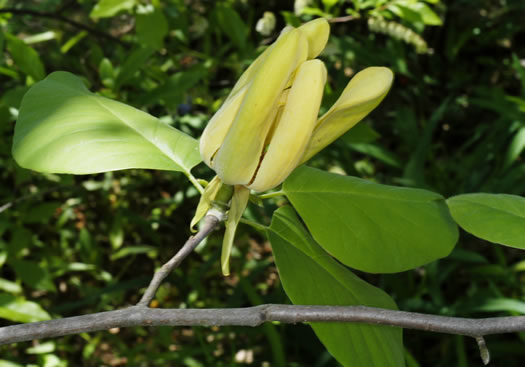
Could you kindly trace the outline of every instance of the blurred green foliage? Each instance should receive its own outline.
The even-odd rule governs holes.
[[[33,83],[53,71],[66,70],[84,78],[90,90],[140,108],[196,137],[222,102],[239,75],[286,24],[297,25],[318,15],[333,18],[331,41],[321,57],[327,64],[329,79],[322,106],[331,106],[354,72],[371,65],[389,66],[396,74],[396,83],[382,105],[358,126],[312,160],[310,165],[390,184],[431,189],[447,197],[468,192],[494,192],[524,195],[525,103],[525,5],[522,1],[415,0],[219,1],[150,0],[16,1],[0,0],[0,133],[4,143],[0,145],[0,270],[0,325],[99,312],[136,303],[156,267],[166,261],[190,235],[189,226],[199,195],[181,173],[133,170],[86,176],[39,174],[18,168],[10,154],[14,124],[22,96]],[[134,328],[0,347],[0,366],[244,366],[338,366],[307,326],[267,325],[260,328]],[[525,314],[525,259],[519,250],[496,246],[462,232],[459,244],[450,257],[417,269],[397,274],[376,276],[359,274],[394,297],[400,309],[446,315],[476,317]],[[170,276],[157,295],[157,307],[231,307],[288,302],[280,284],[266,237],[247,226],[240,226],[233,255],[231,278],[221,277],[219,259],[221,232],[212,236]],[[407,366],[476,366],[482,364],[473,339],[406,330],[404,334]],[[522,366],[525,359],[525,333],[487,337],[494,365]],[[249,207],[249,218],[268,224],[277,201]],[[276,15],[276,26],[263,34],[256,31],[256,23],[268,10]],[[195,176],[210,179],[213,173],[202,164],[193,171]]]

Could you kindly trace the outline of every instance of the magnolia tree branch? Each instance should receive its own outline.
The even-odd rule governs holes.
[[[267,304],[253,307],[224,309],[159,309],[137,306],[119,310],[91,314],[47,321],[9,326],[0,328],[0,344],[5,344],[44,338],[49,338],[110,329],[118,327],[157,326],[258,326],[266,322],[277,321],[283,323],[316,322],[343,322],[393,326],[403,328],[461,335],[473,337],[479,341],[482,336],[505,333],[525,331],[525,316],[500,317],[476,319],[440,316],[360,306],[312,306]]]
[[[196,248],[199,243],[211,233],[222,219],[220,213],[216,215],[206,215],[203,221],[203,224],[198,232],[195,236],[190,237],[180,250],[166,263],[161,268],[155,272],[154,276],[141,299],[136,305],[140,307],[147,307],[153,299],[163,280]]]
[[[245,308],[221,309],[160,309],[148,307],[162,282],[195,248],[203,239],[207,237],[224,218],[224,213],[213,209],[205,217],[199,232],[190,238],[176,254],[155,273],[143,296],[137,305],[124,309],[65,318],[3,327],[0,328],[0,345],[37,339],[58,337],[62,336],[118,328],[144,326],[258,326],[266,322],[298,323],[317,322],[339,322],[371,324],[469,336],[476,339],[484,364],[488,364],[490,357],[483,336],[487,335],[525,331],[525,316],[502,317],[477,319],[441,316],[361,306],[321,306],[283,305],[269,304]]]

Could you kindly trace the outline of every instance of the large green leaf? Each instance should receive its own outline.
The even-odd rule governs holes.
[[[463,229],[477,237],[499,244],[516,248],[525,249],[525,198],[519,196],[504,194],[494,194],[478,193],[476,194],[466,194],[453,197],[447,200],[452,215],[457,222]]]
[[[362,280],[332,258],[316,244],[308,233],[291,207],[282,207],[275,212],[268,232],[276,263],[284,289],[294,304],[331,305],[362,305],[393,309],[397,308],[394,302],[386,293]],[[319,338],[335,358],[345,366],[365,367],[382,366],[380,367],[404,366],[402,339],[402,329],[373,325],[341,323],[312,323],[313,328]]]
[[[284,191],[305,222],[316,241],[326,250],[344,264],[363,271],[378,273],[398,272],[414,268],[445,256],[451,252],[458,238],[458,229],[449,213],[444,200],[439,194],[423,190],[382,185],[358,178],[338,175],[303,166],[295,170],[285,182]]]
[[[197,141],[146,113],[127,105],[97,95],[88,91],[80,79],[72,74],[64,72],[55,72],[31,88],[23,99],[18,120],[16,124],[13,147],[13,157],[23,167],[43,172],[85,174],[132,168],[146,168],[189,172],[200,160]]]

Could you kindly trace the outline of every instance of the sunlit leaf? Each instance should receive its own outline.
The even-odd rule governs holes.
[[[123,10],[131,10],[135,5],[137,1],[135,0],[99,0],[92,10],[90,14],[91,18],[98,18],[111,17],[115,15],[119,12]]]
[[[424,190],[382,185],[354,177],[343,176],[322,171],[303,166],[295,170],[285,182],[283,188],[286,194],[305,222],[315,240],[328,252],[346,265],[363,271],[383,273],[398,272],[411,269],[448,255],[452,250],[458,238],[458,229],[449,213],[444,200],[439,194]]]
[[[19,118],[16,124],[13,146],[13,157],[23,167],[43,172],[83,174],[133,168],[147,168],[188,172],[194,166],[200,162],[197,141],[146,113],[125,104],[99,96],[88,91],[81,81],[71,73],[57,72],[50,75],[43,81],[33,86],[25,96],[21,105]]]
[[[37,303],[25,300],[22,298],[7,294],[0,294],[0,318],[1,318],[17,322],[33,322],[49,320],[52,317]]]
[[[452,215],[458,224],[466,231],[475,236],[494,243],[517,248],[525,249],[525,198],[519,196],[503,194],[494,194],[478,193],[476,194],[467,194],[455,196],[447,200]]]

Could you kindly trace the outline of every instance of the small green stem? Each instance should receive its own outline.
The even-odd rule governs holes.
[[[199,192],[202,195],[204,191],[204,189],[202,186],[194,176],[189,172],[185,172],[186,175],[190,181]]]
[[[268,227],[255,222],[241,217],[240,222],[251,226],[255,229],[261,231],[265,231],[269,228]]]
[[[279,190],[279,191],[267,193],[265,194],[259,195],[259,198],[265,200],[263,199],[267,199],[280,196],[285,196],[285,192],[283,190]]]

